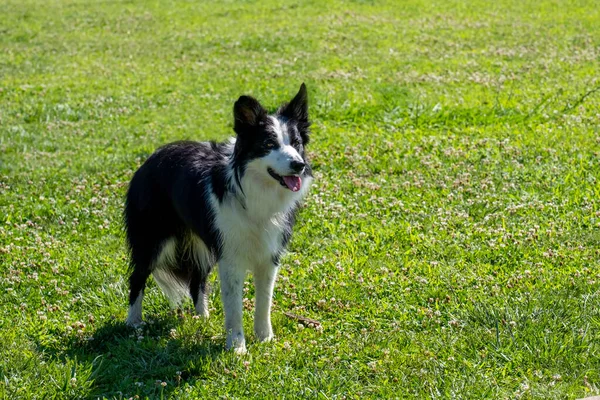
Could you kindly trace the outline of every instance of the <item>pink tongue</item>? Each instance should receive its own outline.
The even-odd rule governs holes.
[[[287,187],[294,192],[296,192],[300,190],[301,186],[301,178],[297,176],[283,176],[283,179]]]

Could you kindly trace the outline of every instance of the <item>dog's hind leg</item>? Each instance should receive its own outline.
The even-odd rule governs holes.
[[[129,295],[129,310],[126,324],[135,327],[142,323],[142,303],[146,281],[150,274],[150,268],[145,266],[144,267],[136,266],[129,279],[130,288]]]
[[[146,282],[152,271],[153,265],[162,259],[170,256],[166,250],[171,247],[168,241],[163,241],[163,243],[159,240],[153,240],[149,237],[144,237],[145,240],[131,241],[131,265],[132,271],[129,280],[129,311],[126,324],[135,327],[142,323],[142,304]]]
[[[207,283],[208,277],[215,263],[214,258],[203,241],[197,236],[191,233],[184,242],[184,247],[181,261],[182,263],[181,267],[188,272],[190,277],[189,284],[189,293],[194,303],[196,314],[205,318],[209,316],[208,291],[208,285]]]
[[[209,315],[208,292],[207,278],[199,268],[194,268],[192,271],[190,283],[190,294],[194,304],[196,314],[202,317],[207,318]]]

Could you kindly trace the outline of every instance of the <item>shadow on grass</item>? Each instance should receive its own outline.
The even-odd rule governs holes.
[[[224,351],[224,347],[210,338],[200,335],[186,336],[183,340],[171,334],[171,329],[181,324],[173,315],[154,321],[136,330],[119,321],[109,321],[94,331],[92,340],[72,337],[65,348],[58,349],[52,346],[38,344],[39,348],[52,359],[65,363],[75,361],[76,368],[85,376],[78,376],[78,382],[85,378],[90,386],[89,398],[133,397],[137,394],[142,398],[167,397],[175,388],[185,383],[193,385],[196,380],[206,379],[211,369],[211,364]],[[84,371],[89,371],[86,377]]]

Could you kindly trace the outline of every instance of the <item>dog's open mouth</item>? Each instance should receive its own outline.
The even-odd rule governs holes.
[[[277,174],[270,168],[268,168],[268,173],[283,186],[294,192],[300,191],[302,180],[299,176],[292,175],[288,176],[282,176]]]

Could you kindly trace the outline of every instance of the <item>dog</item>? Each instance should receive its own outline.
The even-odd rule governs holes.
[[[135,173],[130,183],[125,201],[124,218],[130,261],[128,326],[138,326],[142,321],[142,302],[147,279],[152,274],[161,289],[174,305],[187,296],[191,296],[197,315],[209,317],[207,278],[217,263],[221,286],[221,295],[225,314],[226,348],[239,353],[247,352],[242,324],[243,302],[243,285],[247,271],[253,273],[256,299],[255,304],[254,333],[259,341],[270,341],[273,337],[270,314],[273,292],[281,257],[291,237],[299,207],[313,179],[312,171],[305,151],[310,135],[306,86],[304,82],[293,99],[270,115],[254,97],[240,96],[233,106],[235,137],[223,143],[184,141],[170,143],[156,150]]]

